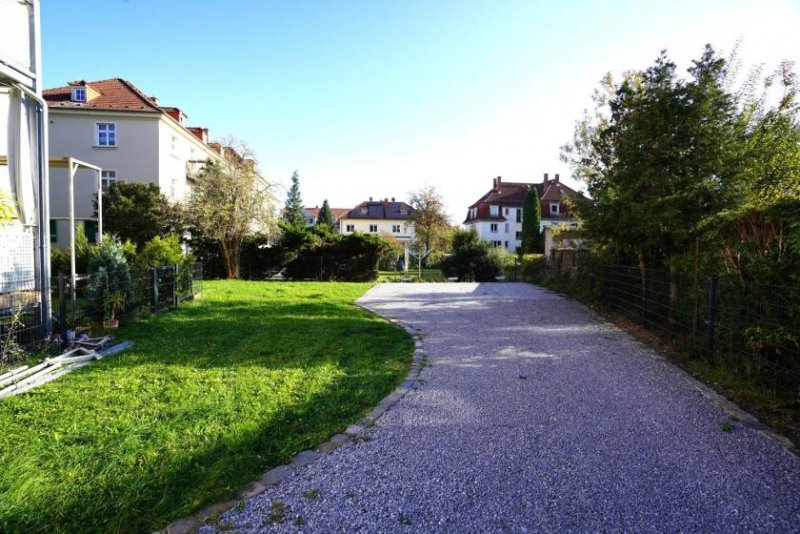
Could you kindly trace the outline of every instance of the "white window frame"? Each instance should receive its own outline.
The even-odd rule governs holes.
[[[401,229],[401,225],[397,224],[398,225],[392,225],[392,233],[400,233]]]
[[[490,205],[490,216],[493,217],[498,217],[499,215],[499,206],[495,205]]]
[[[112,183],[118,181],[117,173],[117,169],[103,169],[101,172],[101,176],[102,192],[108,192]],[[113,177],[111,176],[106,176],[107,173],[113,173]]]
[[[557,202],[551,202],[550,205],[550,215],[560,215],[560,204]]]
[[[491,223],[490,226],[490,232],[493,233],[497,233],[498,229],[498,224],[496,223]]]
[[[77,102],[85,103],[87,100],[87,89],[84,87],[72,87],[72,101]],[[79,98],[79,94],[82,95],[82,98]]]
[[[94,135],[95,147],[102,148],[116,148],[118,145],[119,137],[118,139],[117,122],[98,122],[100,121],[94,123],[95,128]],[[101,144],[100,139],[100,125],[109,125],[113,126],[114,142],[113,144]],[[109,133],[107,130],[105,133]]]
[[[348,224],[347,223],[345,232],[354,232],[355,230],[355,225],[353,224]]]
[[[369,232],[372,233],[377,233],[378,229],[378,225],[376,224],[370,224],[369,227]]]

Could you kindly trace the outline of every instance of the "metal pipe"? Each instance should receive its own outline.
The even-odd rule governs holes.
[[[39,270],[39,286],[41,303],[40,310],[40,323],[43,328],[43,337],[49,337],[52,332],[52,328],[50,308],[50,261],[49,238],[49,182],[47,161],[48,147],[48,139],[45,133],[48,122],[48,110],[46,102],[37,94],[21,84],[15,83],[14,86],[37,103],[37,167],[38,171],[37,182],[38,187],[37,212],[37,231]]]

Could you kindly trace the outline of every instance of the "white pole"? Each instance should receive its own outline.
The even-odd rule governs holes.
[[[75,225],[74,202],[74,179],[76,168],[72,158],[68,158],[69,179],[68,186],[69,225],[70,247],[70,276],[72,299],[74,304],[76,300],[76,261],[75,238]]]
[[[102,202],[102,196],[103,192],[102,187],[102,174],[100,170],[96,170],[98,190],[97,195],[98,224],[97,243],[99,243],[102,241],[103,233],[103,220],[102,211],[103,207]]]

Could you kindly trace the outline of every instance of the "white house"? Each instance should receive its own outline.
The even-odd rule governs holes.
[[[0,193],[12,214],[12,221],[0,223],[0,314],[4,314],[9,308],[24,305],[36,319],[37,328],[28,332],[34,337],[43,337],[50,334],[48,209],[47,198],[48,179],[47,158],[47,108],[41,96],[40,4],[38,0],[24,2],[0,2],[0,104]]]
[[[504,182],[499,176],[493,180],[492,188],[468,208],[468,214],[463,224],[469,229],[475,229],[481,239],[488,241],[496,248],[504,247],[508,252],[515,253],[520,249],[522,237],[523,203],[525,197],[530,188],[535,188],[539,197],[542,215],[540,225],[540,231],[549,226],[562,225],[576,225],[576,221],[569,213],[569,201],[577,198],[582,195],[560,182],[559,173],[551,180],[545,172],[542,183]]]
[[[407,203],[395,200],[395,198],[374,201],[371,197],[369,201],[363,202],[358,205],[339,218],[339,227],[342,234],[357,232],[389,236],[405,244],[412,242],[415,237],[414,227],[411,217],[413,210]]]
[[[206,160],[219,158],[222,147],[208,142],[208,129],[186,125],[186,114],[178,108],[161,106],[156,98],[147,96],[126,79],[113,78],[91,82],[74,81],[65,86],[46,90],[43,94],[48,104],[50,117],[49,134],[50,151],[54,154],[67,154],[102,168],[102,185],[105,189],[115,180],[156,184],[169,200],[180,201],[186,198],[194,178]],[[66,171],[53,168],[50,174],[50,221],[51,241],[62,247],[67,243],[69,226],[68,219],[68,177]],[[93,200],[97,197],[98,185],[89,172],[78,171],[74,183],[75,220],[83,222],[90,239],[96,230]]]

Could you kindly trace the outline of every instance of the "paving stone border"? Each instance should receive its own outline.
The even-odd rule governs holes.
[[[404,329],[414,339],[415,347],[411,365],[406,377],[397,387],[363,418],[346,428],[344,433],[336,434],[313,449],[299,452],[292,459],[290,463],[273,468],[263,474],[259,480],[252,482],[239,492],[237,498],[215,503],[187,517],[174,521],[154,534],[188,534],[196,531],[211,518],[219,515],[235,507],[240,502],[255,496],[278,484],[295,473],[295,471],[315,462],[324,455],[332,453],[336,448],[355,440],[376,423],[378,419],[408,393],[417,382],[420,374],[427,362],[422,341],[422,330],[408,326],[395,318],[384,318],[368,308],[357,303],[356,305],[376,316],[386,320],[398,327]]]

